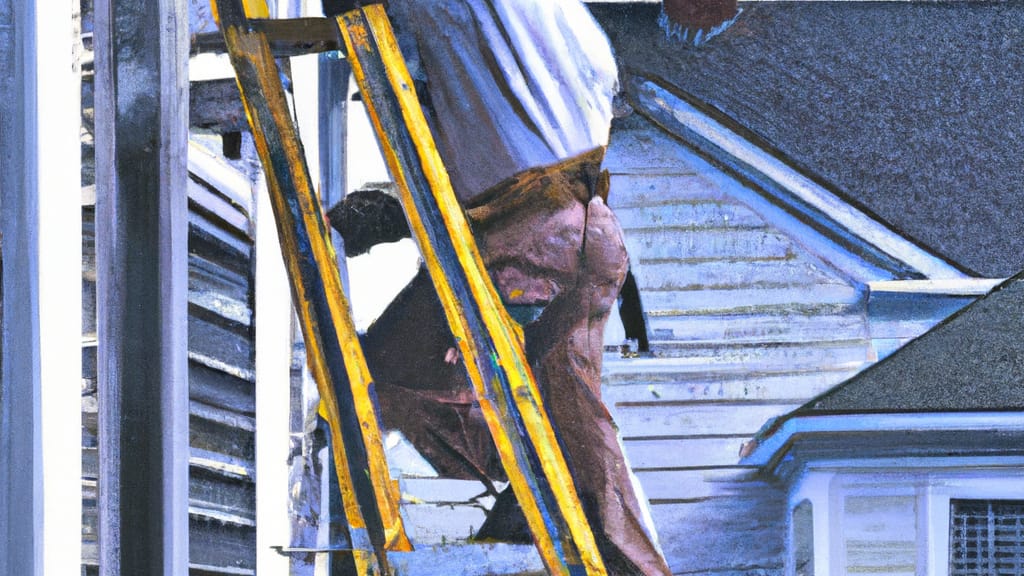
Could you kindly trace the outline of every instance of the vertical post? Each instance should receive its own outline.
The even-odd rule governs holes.
[[[318,92],[320,117],[319,136],[319,173],[322,201],[328,209],[343,199],[347,192],[346,166],[347,156],[346,138],[347,118],[347,101],[351,68],[348,62],[340,51],[319,54],[318,71],[319,75]],[[348,292],[348,276],[344,258],[344,247],[339,234],[332,234],[332,242],[339,260],[339,269],[346,292]]]
[[[188,569],[188,464],[189,458],[187,353],[187,222],[188,12],[185,0],[97,0],[95,6],[96,86],[96,125],[98,349],[100,568],[103,575],[136,574],[186,576]]]
[[[274,551],[271,546],[287,546],[290,541],[288,513],[289,479],[288,461],[290,449],[290,378],[292,347],[292,307],[287,273],[278,241],[278,234],[266,184],[261,180],[257,188],[255,272],[256,388],[256,478],[257,574],[288,574],[290,560]]]
[[[345,132],[347,121],[347,99],[351,69],[340,51],[319,54],[318,61],[319,158],[320,193],[323,204],[329,209],[342,200],[347,192],[345,172],[346,161]],[[329,513],[329,541],[333,547],[347,539],[346,521],[336,470],[332,467],[327,467],[329,486],[326,508]],[[332,232],[331,239],[338,260],[341,279],[346,294],[350,295],[348,275],[343,242],[340,235]],[[349,563],[336,562],[332,556],[329,572],[332,576],[343,576],[348,573]]]
[[[347,98],[350,69],[341,52],[335,51],[326,53],[291,58],[291,66],[296,115],[310,173],[318,178],[319,199],[326,211],[345,196],[345,106]],[[351,546],[337,472],[333,466],[327,465],[322,468],[324,474],[320,516],[320,534],[318,538],[322,548],[346,548]],[[349,296],[349,283],[344,248],[341,236],[328,228],[344,292]],[[343,575],[351,572],[351,562],[337,560],[333,554],[317,560],[326,563],[326,573]],[[315,16],[311,13],[300,13],[299,16]]]
[[[57,0],[41,12],[33,1],[0,0],[0,135],[0,154],[4,167],[0,172],[0,241],[4,271],[0,296],[4,299],[0,353],[3,360],[0,376],[0,573],[35,576],[79,573],[81,553],[81,403],[81,214],[79,164],[80,81],[73,47],[77,41],[74,16],[77,12],[75,0]]]

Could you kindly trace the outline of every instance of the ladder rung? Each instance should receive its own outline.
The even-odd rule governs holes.
[[[253,29],[264,34],[270,45],[271,51],[275,57],[286,57],[342,50],[343,46],[336,25],[332,19],[317,17],[288,19],[252,19],[248,21]],[[196,34],[193,38],[190,49],[192,55],[203,53],[226,53],[228,49],[220,31]]]
[[[334,547],[298,547],[276,546],[271,546],[271,548],[281,555],[300,554],[335,553],[352,553],[358,550],[352,548]],[[362,550],[365,552],[371,553],[373,550]]]

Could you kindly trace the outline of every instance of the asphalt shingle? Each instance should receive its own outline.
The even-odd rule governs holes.
[[[969,271],[985,277],[1009,277],[1024,268],[1024,115],[1020,87],[1024,82],[1024,3],[928,2],[743,3],[744,12],[733,27],[699,50],[668,40],[657,25],[657,5],[592,5],[592,10],[608,32],[624,71],[659,77],[715,107],[772,144],[801,167],[831,183],[852,202],[910,238]]]

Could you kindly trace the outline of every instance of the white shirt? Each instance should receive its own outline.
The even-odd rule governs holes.
[[[430,104],[427,113],[458,198],[466,201],[508,177],[530,168],[549,165],[607,143],[612,113],[612,100],[617,88],[617,70],[608,39],[580,0],[390,0],[388,9],[398,30],[400,44],[414,77],[426,77]]]

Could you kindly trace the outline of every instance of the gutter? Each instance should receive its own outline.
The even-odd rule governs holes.
[[[798,436],[828,433],[889,432],[963,432],[997,430],[1009,432],[1024,432],[1024,416],[1020,411],[1006,412],[982,412],[907,413],[891,414],[872,414],[790,415],[769,422],[761,432],[741,448],[740,464],[746,466],[765,467],[778,462],[783,458]]]

